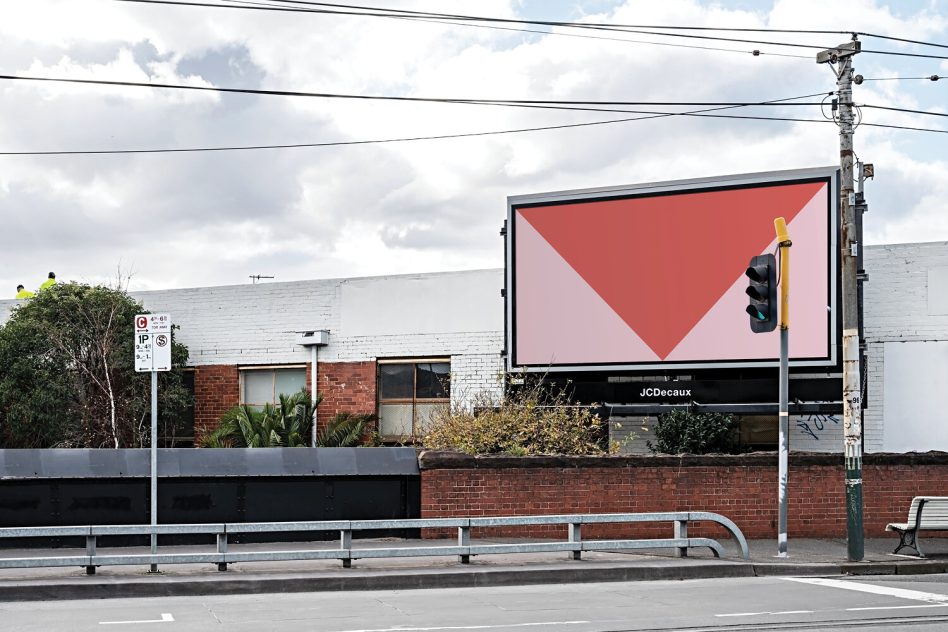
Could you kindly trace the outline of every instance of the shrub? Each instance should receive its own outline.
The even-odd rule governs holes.
[[[427,434],[422,441],[425,448],[458,451],[469,454],[504,454],[517,456],[562,454],[573,455],[596,455],[610,452],[606,422],[594,412],[594,407],[571,405],[563,390],[554,390],[541,383],[511,392],[496,403],[488,394],[481,394],[474,398],[473,406],[447,406],[435,412]]]
[[[682,454],[735,453],[739,451],[738,440],[739,420],[729,413],[697,413],[685,410],[675,410],[659,416],[655,428],[656,443],[647,442],[647,446],[653,453]]]

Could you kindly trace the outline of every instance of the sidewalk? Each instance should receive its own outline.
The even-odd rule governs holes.
[[[693,550],[688,558],[676,558],[672,550],[658,549],[646,552],[586,552],[580,561],[567,560],[567,553],[502,554],[473,557],[470,564],[461,565],[455,557],[383,558],[356,559],[348,570],[337,560],[235,563],[225,572],[218,572],[215,564],[178,564],[161,566],[159,574],[149,574],[147,565],[100,567],[95,575],[87,576],[83,567],[20,569],[0,569],[0,601],[45,600],[347,590],[370,590],[613,581],[677,580],[722,577],[746,577],[772,575],[836,575],[849,574],[898,575],[948,572],[948,539],[922,539],[926,559],[891,554],[898,539],[884,538],[866,540],[864,562],[848,562],[845,540],[789,540],[788,558],[776,558],[776,540],[750,540],[751,560],[743,560],[731,542],[723,541],[728,555],[718,560],[706,549]],[[379,539],[354,541],[358,548],[455,544],[448,541]],[[323,548],[331,543],[300,543],[232,545],[230,551]],[[82,554],[78,549],[35,550],[0,550],[0,558]],[[207,551],[207,547],[162,547],[162,553]],[[99,553],[148,553],[142,549],[103,550]],[[478,539],[477,544],[516,542],[523,540]]]

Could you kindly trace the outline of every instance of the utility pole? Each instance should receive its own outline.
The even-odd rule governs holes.
[[[840,197],[841,233],[840,237],[842,309],[843,412],[848,556],[849,561],[861,561],[864,556],[862,474],[862,393],[860,375],[859,322],[857,290],[857,260],[861,246],[858,240],[855,216],[855,196],[853,186],[853,142],[854,124],[852,94],[853,71],[851,58],[861,50],[861,44],[854,35],[853,41],[817,54],[816,63],[836,64],[839,112],[838,119],[840,142]]]

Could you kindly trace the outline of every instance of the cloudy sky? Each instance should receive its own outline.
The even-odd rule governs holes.
[[[501,229],[507,195],[827,165],[838,162],[838,131],[834,124],[669,117],[546,131],[408,142],[244,151],[101,155],[0,155],[0,295],[12,297],[17,282],[36,287],[52,269],[60,278],[102,283],[130,274],[132,290],[249,283],[251,274],[274,276],[279,281],[503,266]],[[0,5],[0,74],[345,94],[472,99],[543,99],[596,101],[755,102],[831,92],[836,79],[810,48],[495,23],[499,28],[402,19],[90,0],[4,0]],[[0,152],[160,149],[345,142],[484,132],[630,118],[633,114],[511,108],[480,105],[327,99],[0,80]],[[599,23],[859,31],[948,44],[948,5],[942,0],[820,0],[734,1],[677,0],[363,0],[368,6],[494,17]],[[867,243],[948,240],[948,134],[862,127],[856,131],[856,153],[876,167],[876,179],[868,184]],[[855,70],[870,80],[855,88],[856,103],[940,112],[948,101],[948,79],[936,82],[912,78],[948,74],[948,61],[865,52],[855,57]],[[714,33],[710,35],[830,47],[848,41],[846,34]],[[945,118],[863,108],[863,122],[948,129]],[[863,36],[864,49],[947,56],[948,50]],[[742,109],[741,114],[824,119],[817,106]],[[213,4],[254,4],[205,0]]]

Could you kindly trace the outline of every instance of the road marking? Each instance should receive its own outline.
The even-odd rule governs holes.
[[[929,608],[939,608],[948,607],[948,603],[939,603],[935,604],[924,604],[914,605],[892,606],[859,607],[845,609],[848,611],[859,611],[882,610],[912,609]]]
[[[732,613],[722,614],[716,614],[715,617],[733,617],[756,616],[771,616],[776,615],[799,614],[811,614],[815,611],[809,610],[793,610],[789,611],[779,611]]]
[[[347,630],[340,632],[427,632],[443,630],[474,630],[499,629],[562,625],[572,625],[587,624],[592,623],[589,621],[554,621],[550,622],[536,622],[512,624],[486,625],[452,626],[420,627],[397,627],[378,629],[369,629]]]
[[[786,577],[780,579],[801,583],[868,593],[939,604],[948,604],[948,595],[897,588],[888,587],[879,585],[861,583],[831,579]]]
[[[104,621],[98,623],[101,625],[124,624],[141,624],[154,623],[173,622],[175,621],[171,613],[162,613],[161,619],[151,620],[139,620],[117,621]]]

